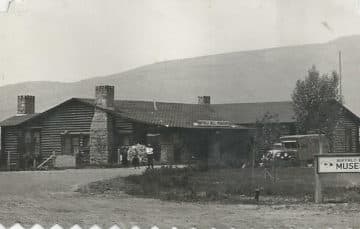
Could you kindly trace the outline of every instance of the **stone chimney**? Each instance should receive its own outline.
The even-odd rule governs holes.
[[[210,104],[210,98],[212,97],[208,96],[198,96],[198,104],[204,105],[205,104]]]
[[[18,96],[17,105],[17,115],[21,115],[34,114],[35,112],[35,96],[27,95],[20,95]]]
[[[110,162],[110,158],[113,152],[113,138],[114,132],[113,117],[107,112],[100,108],[103,108],[113,110],[114,108],[114,86],[103,85],[105,86],[96,86],[95,93],[95,103],[94,114],[90,128],[90,164],[100,165],[103,164],[107,164]]]
[[[95,105],[96,105],[103,108],[110,109],[114,109],[114,86],[106,85],[99,85],[101,86],[96,86],[95,91]]]

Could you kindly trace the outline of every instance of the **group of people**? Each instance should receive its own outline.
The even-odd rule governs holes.
[[[141,162],[144,161],[147,161],[147,164],[148,168],[154,168],[154,150],[150,143],[146,145],[148,146],[144,146],[142,145],[139,144],[132,146],[129,148],[122,151],[120,155],[121,159],[120,160],[124,165],[128,165],[128,159],[130,159],[132,165],[135,169],[140,167]],[[144,156],[145,157],[147,158],[144,160]]]
[[[154,168],[154,154],[153,150],[154,151],[150,144],[149,143],[146,147],[146,152],[147,164],[148,168]],[[134,167],[135,168],[140,168],[140,158],[138,154],[134,154],[136,155],[132,158],[132,164]]]

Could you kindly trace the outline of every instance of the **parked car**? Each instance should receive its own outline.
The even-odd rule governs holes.
[[[297,160],[296,156],[296,152],[292,149],[288,149],[284,147],[283,143],[279,142],[281,143],[274,143],[270,150],[266,151],[266,152],[263,156],[261,162],[261,166],[269,167],[273,165],[275,162],[277,165],[286,166],[292,166],[296,165]]]
[[[284,136],[280,137],[280,140],[285,149],[290,152],[294,152],[295,155],[298,161],[303,165],[311,164],[313,163],[314,155],[319,154],[319,140],[321,140],[323,144],[323,153],[327,153],[329,150],[329,145],[328,141],[325,137],[324,135],[314,134],[309,134],[305,135],[292,135]]]
[[[299,165],[308,166],[313,164],[314,155],[319,153],[319,139],[321,139],[323,147],[323,153],[327,153],[329,150],[329,145],[327,139],[323,135],[315,134],[309,134],[307,135],[289,135],[280,137],[279,142],[274,144],[264,155],[262,159],[262,163],[266,166],[266,163],[278,162],[284,164],[288,164],[284,162],[290,162],[291,165]]]

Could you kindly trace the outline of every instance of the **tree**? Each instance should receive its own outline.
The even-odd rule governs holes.
[[[262,156],[265,151],[270,149],[274,143],[278,142],[281,135],[281,126],[279,122],[279,119],[278,114],[272,114],[268,112],[266,112],[262,118],[256,121],[255,130],[253,149],[255,154],[256,154],[254,159],[259,160]]]
[[[333,131],[337,123],[337,119],[341,108],[338,104],[342,104],[342,98],[339,92],[339,79],[338,74],[334,71],[330,74],[323,74],[322,77],[314,65],[308,72],[308,75],[302,80],[298,80],[292,95],[292,97],[297,125],[299,133],[304,134],[313,131],[324,134],[331,142],[333,138]]]

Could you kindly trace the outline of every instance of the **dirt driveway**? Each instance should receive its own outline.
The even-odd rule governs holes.
[[[80,185],[102,179],[107,179],[117,176],[124,176],[141,172],[141,170],[127,169],[85,169],[81,170],[48,171],[28,172],[0,172],[0,220],[6,227],[18,222],[29,227],[35,223],[39,223],[47,227],[57,223],[67,228],[76,223],[86,227],[95,224],[108,227],[116,223],[127,228],[131,225],[137,224],[144,228],[149,228],[149,225],[158,225],[162,228],[170,228],[174,226],[181,228],[189,228],[195,225],[199,228],[228,228],[232,227],[239,228],[311,228],[360,228],[360,204],[337,204],[315,205],[314,204],[270,206],[242,205],[183,203],[165,202],[160,200],[137,198],[123,194],[118,196],[96,195],[83,195],[73,191]]]

